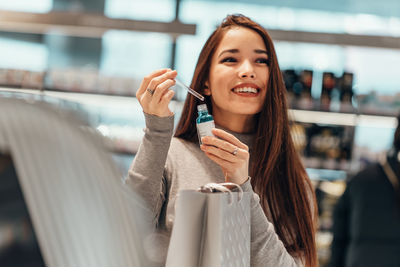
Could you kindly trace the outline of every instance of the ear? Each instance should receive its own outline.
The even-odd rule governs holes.
[[[207,81],[205,82],[204,95],[210,96],[211,94],[211,90],[209,88],[209,82]]]

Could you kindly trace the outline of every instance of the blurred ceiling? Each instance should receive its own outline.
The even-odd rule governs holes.
[[[207,0],[211,2],[230,2],[228,3],[237,2],[282,7],[305,9],[311,9],[315,10],[336,12],[353,13],[359,13],[372,14],[385,17],[400,17],[400,0],[384,0],[380,1],[372,0],[324,0],[310,0],[306,1],[292,0],[248,0],[250,1],[242,0]]]

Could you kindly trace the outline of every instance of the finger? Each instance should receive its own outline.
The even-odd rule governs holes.
[[[201,140],[203,144],[210,145],[220,148],[230,153],[231,153],[239,146],[237,146],[219,138],[210,136],[206,136],[201,139]]]
[[[175,93],[174,91],[170,90],[168,90],[168,91],[162,98],[160,102],[160,104],[162,111],[163,116],[172,116],[174,114],[169,108],[169,106],[168,106]]]
[[[169,102],[165,103],[166,102],[161,102],[162,97],[167,93],[169,87],[171,87],[174,83],[174,81],[169,79],[158,85],[156,89],[155,88],[155,92],[151,98],[151,100],[149,103],[149,108],[154,111],[160,111],[164,110],[169,107],[168,106]]]
[[[148,83],[148,88],[154,89],[157,90],[158,85],[159,85],[168,79],[175,79],[177,75],[177,71],[175,70],[173,71],[168,71],[163,74],[156,77],[152,79],[151,80],[149,84]]]
[[[224,169],[232,169],[231,164],[233,164],[229,162],[214,155],[210,153],[206,153],[208,152],[205,153],[207,157],[208,157],[213,161]]]
[[[176,80],[168,79],[158,85],[155,89],[153,96],[154,103],[157,104],[161,101],[161,99],[170,87],[174,85]]]
[[[151,109],[146,111],[152,113],[151,110],[156,110],[157,106],[160,101],[160,94],[162,94],[164,90],[165,90],[169,87],[162,84],[161,82],[161,86],[159,85],[155,86],[154,88],[152,84],[158,84],[158,81],[166,79],[164,77],[172,76],[170,77],[176,77],[177,72],[175,71],[167,70],[164,74],[157,76],[151,80],[148,86],[144,92],[139,98],[142,105],[143,107],[147,106]],[[152,94],[147,90],[150,89],[154,90]],[[171,87],[175,81],[171,79],[170,78],[172,84]],[[162,92],[157,92],[160,91]]]
[[[220,129],[214,128],[213,130],[212,128],[212,133],[217,137],[218,137],[238,147],[247,151],[249,150],[247,145],[244,144],[238,139],[233,135],[225,131]]]
[[[162,98],[161,97],[160,105],[168,105],[169,103],[172,99],[175,93],[174,91],[170,90],[168,92],[167,90],[167,94],[166,92]]]
[[[152,99],[152,94],[146,90],[141,96],[138,97],[139,101],[142,105],[143,107],[143,105],[148,106]]]
[[[144,77],[137,92],[136,93],[136,97],[139,99],[146,91],[152,79],[165,73],[171,69],[165,68],[165,69],[161,69],[154,71],[150,74]]]
[[[222,149],[212,146],[205,145],[201,145],[200,148],[205,152],[231,163],[235,163],[242,159],[240,155],[239,156],[239,152],[235,155]]]

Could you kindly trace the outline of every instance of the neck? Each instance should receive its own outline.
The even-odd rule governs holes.
[[[248,115],[232,114],[226,115],[228,114],[224,114],[224,116],[220,116],[222,115],[217,113],[213,114],[214,120],[218,125],[233,132],[240,133],[253,133],[255,129],[255,127],[256,119],[254,115]]]

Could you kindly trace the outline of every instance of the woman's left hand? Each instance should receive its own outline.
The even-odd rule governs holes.
[[[240,185],[246,182],[248,178],[249,158],[249,151],[248,146],[239,141],[235,136],[220,129],[213,129],[212,132],[216,137],[208,136],[202,137],[202,144],[200,147],[210,159],[219,165],[222,169],[225,175],[226,182],[232,182]]]

